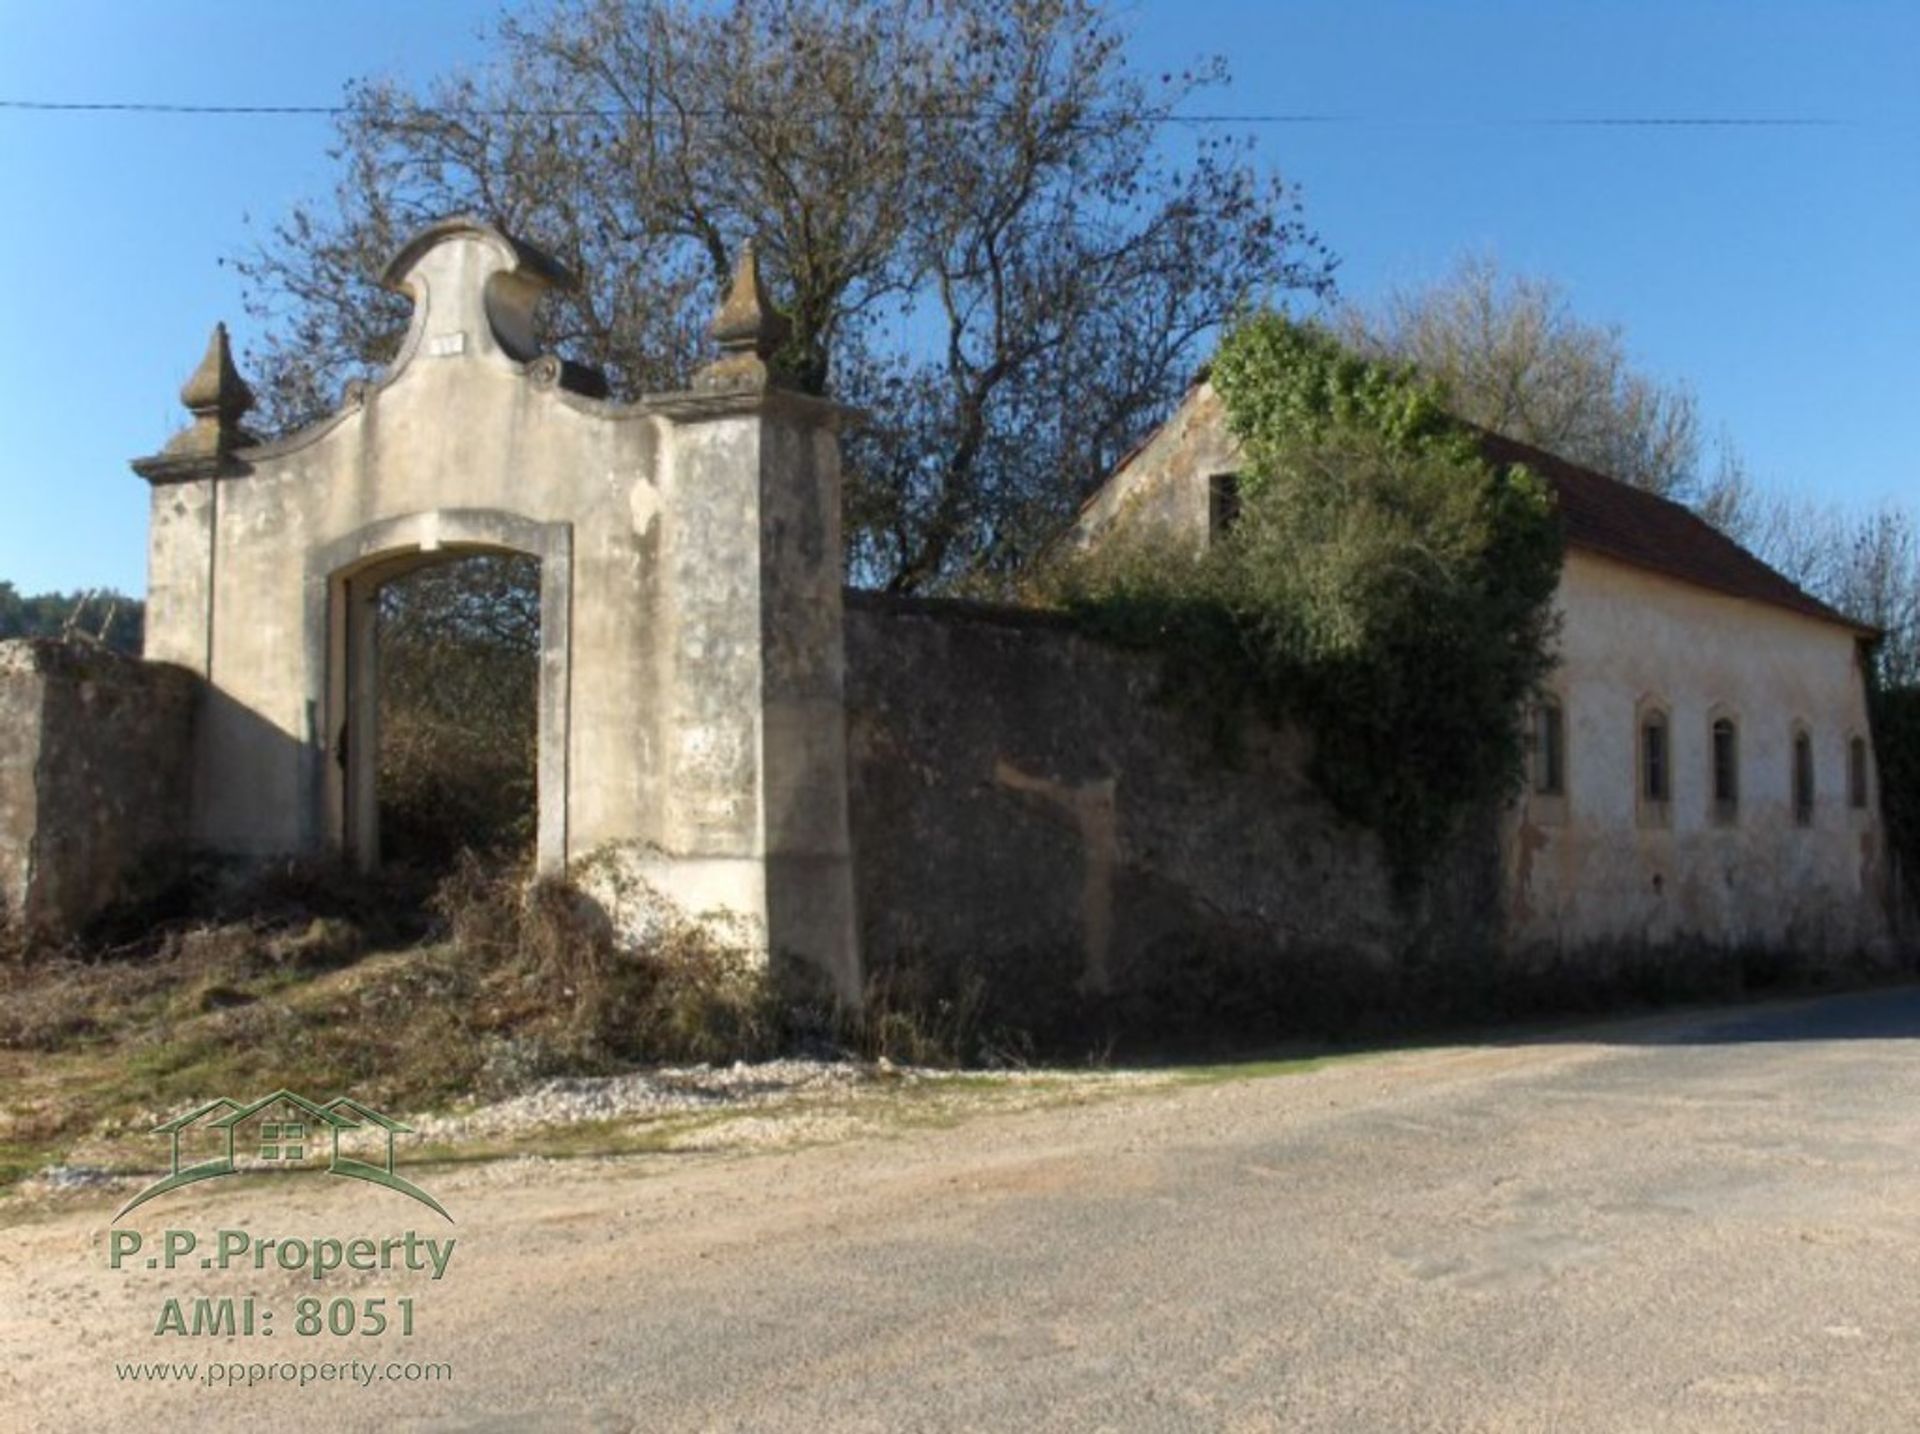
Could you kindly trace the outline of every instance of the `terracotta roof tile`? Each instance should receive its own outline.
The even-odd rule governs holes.
[[[1522,442],[1481,429],[1482,449],[1492,461],[1523,464],[1547,482],[1555,492],[1569,545],[1735,597],[1767,603],[1868,633],[1873,630],[1818,600],[1685,507]]]

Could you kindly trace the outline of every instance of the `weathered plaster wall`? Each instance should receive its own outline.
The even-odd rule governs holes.
[[[837,409],[778,389],[763,362],[780,338],[749,255],[715,333],[728,355],[703,373],[694,390],[621,405],[584,394],[571,369],[534,349],[533,305],[543,289],[568,280],[551,261],[474,220],[448,220],[412,240],[384,277],[414,300],[412,327],[381,380],[354,388],[336,415],[276,444],[231,442],[246,396],[226,357],[223,333],[184,395],[197,426],[137,468],[153,481],[148,653],[190,665],[210,687],[198,741],[191,835],[200,846],[243,856],[344,849],[369,862],[377,849],[371,668],[378,653],[371,616],[380,581],[441,556],[500,548],[533,554],[543,565],[538,854],[544,870],[616,846],[666,895],[694,909],[725,908],[765,942],[828,964],[843,990],[857,985],[842,766]]]
[[[245,855],[314,849],[325,835],[314,824],[315,763],[339,743],[328,708],[327,585],[337,573],[310,570],[307,560],[383,523],[455,509],[570,527],[577,601],[571,605],[570,730],[560,735],[568,769],[595,773],[568,793],[568,844],[578,849],[611,835],[660,833],[658,747],[646,727],[658,709],[651,633],[657,628],[659,522],[649,495],[657,488],[658,419],[642,413],[593,412],[598,405],[475,353],[474,316],[456,311],[424,332],[420,350],[386,387],[369,393],[336,420],[275,446],[245,451],[249,472],[215,481],[212,500],[156,486],[155,505],[169,517],[152,531],[154,589],[171,595],[149,626],[148,654],[186,661],[204,651],[204,672],[218,695],[201,735],[205,772],[195,813],[195,837],[208,846]],[[441,541],[429,520],[407,536],[407,551],[432,550]],[[378,549],[358,555],[372,565],[397,553]],[[192,564],[201,550],[211,557],[197,575]]]
[[[37,783],[43,736],[46,681],[32,645],[22,642],[0,642],[0,920],[20,920],[25,910],[31,881],[39,812]]]
[[[1563,799],[1528,798],[1504,825],[1507,940],[1517,950],[1568,952],[1684,942],[1782,947],[1835,956],[1877,946],[1888,934],[1885,851],[1876,780],[1866,810],[1847,806],[1847,741],[1868,734],[1863,680],[1853,632],[1767,603],[1724,596],[1574,547],[1569,551],[1559,593],[1562,665],[1554,683],[1566,706],[1569,790]],[[1156,532],[1178,541],[1208,541],[1208,478],[1237,470],[1241,460],[1217,393],[1204,382],[1191,391],[1174,416],[1081,511],[1075,540],[1094,546],[1118,533]],[[1665,704],[1671,720],[1674,791],[1663,822],[1649,821],[1636,801],[1638,709],[1650,700]],[[1710,805],[1709,726],[1721,714],[1739,723],[1741,798],[1734,821],[1716,824]],[[1798,827],[1791,813],[1791,732],[1798,720],[1813,737],[1817,796],[1814,824]]]
[[[153,876],[155,865],[182,855],[196,683],[188,672],[176,667],[141,662],[102,649],[39,640],[0,642],[0,918],[35,928],[74,930],[124,892],[130,879]]]
[[[1152,532],[1179,542],[1205,543],[1210,537],[1210,481],[1216,476],[1238,473],[1240,452],[1227,428],[1223,402],[1210,384],[1202,382],[1190,390],[1174,414],[1085,504],[1073,529],[1077,542],[1094,545],[1111,532]]]
[[[1511,932],[1516,944],[1566,948],[1595,943],[1660,943],[1690,938],[1838,956],[1871,947],[1886,937],[1886,862],[1876,775],[1870,772],[1868,807],[1849,805],[1847,742],[1869,735],[1858,644],[1847,630],[1771,606],[1727,597],[1575,549],[1567,557],[1557,602],[1563,615],[1560,662],[1549,686],[1564,706],[1567,792],[1563,799],[1529,795],[1513,813],[1507,843]],[[1652,704],[1669,714],[1672,796],[1662,812],[1639,801],[1638,736],[1641,714]],[[1712,802],[1710,727],[1723,714],[1738,724],[1738,807],[1722,821]],[[1816,775],[1813,822],[1797,825],[1792,808],[1792,735],[1799,723],[1811,736]]]
[[[1281,961],[1302,950],[1384,968],[1414,941],[1439,940],[1458,951],[1484,950],[1497,866],[1493,841],[1465,842],[1438,877],[1429,914],[1411,918],[1393,908],[1376,840],[1333,815],[1302,772],[1307,753],[1298,735],[1250,728],[1237,761],[1224,761],[1205,725],[1161,700],[1157,662],[1091,642],[1038,615],[850,594],[847,628],[850,799],[863,949],[875,969],[896,961],[948,964],[1027,953],[1033,961],[1069,959],[1084,990],[1120,989],[1150,980],[1157,968],[1207,944],[1228,944]]]

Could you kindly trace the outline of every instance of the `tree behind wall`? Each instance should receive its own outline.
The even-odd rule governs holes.
[[[1800,496],[1755,490],[1749,492],[1735,510],[1727,531],[1804,588],[1883,634],[1875,649],[1876,678],[1884,689],[1920,686],[1920,527],[1912,511],[1889,500],[1862,512]]]
[[[1414,897],[1467,820],[1496,807],[1520,782],[1524,703],[1549,667],[1562,543],[1547,488],[1526,469],[1488,463],[1478,443],[1412,370],[1358,357],[1326,333],[1270,313],[1250,316],[1222,344],[1212,375],[1244,454],[1239,518],[1221,539],[1188,549],[1150,527],[1059,557],[1047,583],[1051,595],[1098,635],[1165,654],[1167,693],[1213,720],[1216,732],[1231,738],[1248,710],[1305,729],[1312,739],[1311,776],[1337,812],[1379,834],[1402,896]]]
[[[250,359],[270,422],[283,430],[331,407],[343,381],[387,360],[405,323],[405,303],[371,288],[369,278],[413,228],[451,211],[475,211],[552,250],[588,281],[580,298],[550,306],[550,342],[605,369],[618,397],[679,386],[707,353],[704,329],[740,241],[755,235],[794,333],[782,363],[797,384],[865,409],[872,421],[848,434],[845,465],[849,571],[856,581],[908,591],[986,582],[1018,565],[1182,392],[1216,328],[1244,299],[1327,290],[1332,267],[1287,188],[1234,140],[1189,137],[1163,123],[1191,96],[1224,81],[1217,63],[1150,81],[1128,68],[1121,33],[1094,0],[568,0],[505,21],[492,67],[413,91],[386,82],[356,88],[338,130],[339,181],[331,202],[297,208],[239,265],[268,338]]]
[[[1724,438],[1709,466],[1695,396],[1686,384],[1660,380],[1633,365],[1620,327],[1586,320],[1573,311],[1566,289],[1551,279],[1508,272],[1486,257],[1469,257],[1432,284],[1393,291],[1376,305],[1346,308],[1340,315],[1341,336],[1364,351],[1412,364],[1443,387],[1448,408],[1463,417],[1695,508],[1700,515],[1822,600],[1887,634],[1878,651],[1879,678],[1888,688],[1920,682],[1920,537],[1912,511],[1892,502],[1861,513],[1753,482],[1740,453]]]
[[[144,603],[106,588],[70,593],[21,594],[12,583],[0,579],[0,639],[36,637],[76,637],[100,642],[120,652],[138,656],[143,645]]]
[[[510,860],[530,852],[536,825],[538,663],[540,638],[538,561],[521,555],[475,555],[427,568],[386,584],[379,593],[380,748],[377,772],[383,856],[417,868],[444,869],[464,850]]]
[[[1393,290],[1374,306],[1350,306],[1341,312],[1341,336],[1365,352],[1411,364],[1444,389],[1449,407],[1461,417],[1658,494],[1694,503],[1710,496],[1711,485],[1701,474],[1702,439],[1696,399],[1687,385],[1661,381],[1632,365],[1620,327],[1594,323],[1575,314],[1565,289],[1553,280],[1505,271],[1491,258],[1471,255],[1431,285]]]

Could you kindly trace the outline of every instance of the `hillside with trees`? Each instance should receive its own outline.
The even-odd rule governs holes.
[[[102,642],[116,650],[137,655],[142,646],[144,603],[107,588],[67,593],[21,594],[10,581],[0,580],[0,640],[37,637],[69,637]]]

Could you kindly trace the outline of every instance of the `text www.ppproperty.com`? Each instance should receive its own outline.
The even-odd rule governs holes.
[[[204,1364],[189,1362],[115,1362],[116,1378],[123,1381],[197,1383],[209,1386],[251,1387],[261,1384],[294,1384],[302,1387],[317,1383],[349,1383],[365,1387],[377,1382],[447,1382],[453,1379],[453,1366],[448,1363],[391,1362],[384,1364],[363,1361],[326,1363],[290,1362],[219,1362]]]

